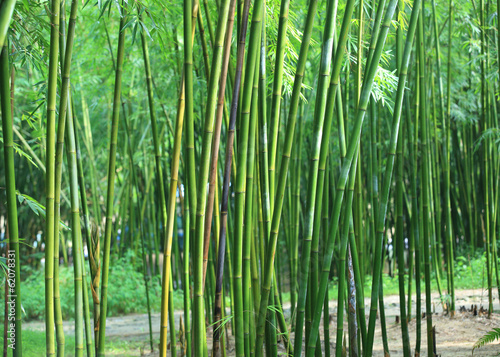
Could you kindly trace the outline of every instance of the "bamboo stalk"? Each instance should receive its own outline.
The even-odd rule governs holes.
[[[46,329],[46,355],[51,356],[55,355],[54,337],[54,307],[53,303],[54,291],[53,283],[54,269],[53,258],[54,260],[54,248],[55,226],[54,222],[55,210],[54,204],[55,198],[55,149],[56,137],[55,122],[57,91],[57,82],[58,60],[59,44],[60,0],[53,0],[51,3],[51,27],[48,82],[47,91],[47,116],[46,139],[46,201],[45,252],[45,307],[46,317],[45,321]]]
[[[223,47],[224,37],[226,33],[227,20],[229,15],[229,0],[224,0],[221,4],[213,51],[212,64],[208,90],[208,94],[203,131],[202,146],[200,159],[201,163],[198,173],[198,178],[197,187],[205,187],[209,176],[210,157],[215,119],[217,96],[217,90],[222,68]],[[203,342],[195,345],[195,355],[201,356],[206,345],[204,342],[206,338],[203,296],[203,282],[204,218],[206,210],[206,205],[207,197],[203,189],[202,194],[197,195],[196,212],[196,226],[193,238],[193,250],[194,254],[193,259],[194,294],[193,325],[194,329],[193,338],[197,341]],[[186,111],[187,119],[192,115],[193,89],[189,78],[192,73],[188,68],[191,55],[189,45],[185,47],[186,65],[185,69],[186,77]],[[191,27],[190,21],[185,21],[184,33],[185,39],[189,38],[188,31]],[[189,171],[190,175],[194,175],[195,165],[189,165]],[[190,5],[190,0],[185,1]]]
[[[251,299],[251,289],[257,289],[257,286],[251,286],[251,275],[250,268],[251,248],[254,237],[252,230],[254,214],[253,210],[254,202],[254,175],[256,163],[255,158],[257,116],[261,113],[257,113],[258,103],[259,63],[260,62],[256,62],[253,83],[253,88],[251,108],[250,113],[251,119],[248,137],[249,142],[248,146],[246,184],[246,195],[244,213],[244,224],[242,254],[242,262],[243,278],[242,276],[244,319],[244,338],[245,356],[252,355],[251,348],[253,348],[253,341],[250,334],[256,330],[251,328],[253,317]]]
[[[384,182],[377,219],[377,241],[375,253],[375,264],[373,276],[371,306],[368,333],[368,340],[363,355],[370,356],[372,351],[376,312],[377,310],[377,302],[381,269],[381,258],[386,210],[394,163],[394,155],[397,145],[397,140],[401,115],[405,84],[412,45],[417,23],[419,5],[421,0],[415,0],[406,37],[406,42],[401,62],[401,68],[399,73],[398,88],[395,104],[389,149],[389,158],[387,161]],[[389,5],[391,7],[392,1]]]
[[[70,74],[74,37],[78,7],[78,1],[72,1],[67,37],[65,31],[65,10],[64,3],[61,4],[61,23],[62,27],[61,34],[59,39],[60,43],[61,80],[62,80],[59,110],[59,114],[55,160],[55,205],[54,230],[54,305],[56,322],[57,344],[57,350],[58,356],[64,356],[64,333],[62,329],[62,317],[60,304],[59,287],[59,231],[60,209],[61,180],[62,174],[62,161],[64,145],[65,129],[67,118],[72,115],[71,108],[68,111],[68,105],[71,106],[70,83]],[[79,344],[83,342],[83,314],[77,313],[75,317],[75,338],[77,342],[75,345],[75,352],[79,353]],[[78,262],[75,261],[75,298],[76,300],[79,290],[82,299],[81,274],[81,269],[77,269]],[[73,211],[76,203],[76,209],[79,209],[78,200],[75,202],[71,197],[71,206]],[[78,242],[81,237],[74,237],[72,232],[73,242]],[[75,300],[75,305],[78,312],[78,304],[84,302]],[[76,256],[77,260],[82,263],[79,256]],[[72,253],[79,252],[76,248]],[[74,135],[72,132],[71,135],[74,141]],[[76,185],[77,194],[78,196],[78,188]],[[72,178],[69,183],[72,184]],[[71,170],[69,174],[73,174]],[[84,306],[80,306],[82,310]]]
[[[356,147],[359,141],[363,121],[369,99],[369,95],[377,67],[380,60],[380,56],[387,37],[388,27],[395,9],[396,3],[392,0],[388,7],[378,40],[362,88],[357,115],[353,130],[353,134],[350,137],[349,145],[337,185],[337,191],[335,199],[333,218],[329,225],[330,237],[327,243],[327,251],[324,257],[321,278],[318,291],[316,308],[313,317],[312,332],[308,342],[308,349],[313,350],[318,336],[317,330],[321,315],[321,308],[327,287],[328,278],[333,251],[333,239],[337,230],[341,207],[347,180],[356,151]],[[379,11],[383,11],[380,7]]]
[[[353,165],[349,175],[349,179],[347,196],[347,200],[344,212],[344,219],[342,229],[339,233],[341,233],[340,250],[339,256],[338,273],[339,282],[338,285],[338,297],[337,301],[338,305],[337,314],[336,354],[337,357],[341,357],[343,354],[343,345],[341,342],[344,336],[343,328],[344,320],[344,302],[346,290],[346,259],[349,236],[354,229],[353,226],[353,204],[354,190],[357,167],[358,156],[356,152],[354,156]],[[308,346],[308,351],[315,349],[315,343],[310,342]]]
[[[210,167],[209,190],[207,201],[207,210],[205,218],[204,231],[203,271],[203,286],[205,286],[205,280],[207,267],[211,229],[214,206],[214,202],[216,191],[215,183],[217,176],[217,166],[219,153],[220,137],[222,125],[222,119],[225,101],[224,100],[228,67],[231,51],[231,44],[234,21],[234,15],[236,0],[231,0],[230,5],[227,25],[227,29],[224,43],[223,64],[222,62],[220,85],[218,94],[216,120],[214,131],[215,131],[212,144],[212,155]]]
[[[10,22],[11,22],[16,2],[15,0],[3,0],[0,4],[0,48],[3,48],[7,43],[7,36],[8,30],[10,26]]]
[[[190,293],[191,289],[190,284],[189,257],[190,245],[189,222],[190,218],[189,197],[184,201],[184,211],[183,215],[184,219],[184,243],[183,262],[184,276],[183,285],[184,319],[185,330],[186,352],[186,356],[191,356],[191,322],[190,315],[191,297]],[[184,197],[186,197],[189,195],[189,191],[186,189]]]
[[[185,72],[182,73],[180,89],[177,106],[177,112],[174,136],[174,141],[171,164],[170,184],[167,208],[168,212],[167,217],[167,240],[164,246],[164,254],[162,272],[162,298],[160,328],[160,356],[166,356],[167,350],[167,331],[168,309],[168,302],[169,298],[167,290],[169,285],[168,281],[170,278],[170,261],[172,242],[172,236],[174,225],[177,187],[179,182],[178,175],[185,108]],[[188,149],[192,143],[191,136],[192,122],[186,127],[186,150],[187,164],[190,164],[194,159],[194,152],[189,152]],[[189,206],[196,203],[196,187],[191,187],[194,183],[193,177],[186,174],[187,178],[188,190],[192,193],[188,196],[189,202]],[[192,215],[188,221],[189,225],[185,227],[186,237],[190,236],[188,230],[192,228],[193,215],[188,209],[187,212]],[[192,17],[195,17],[199,9],[197,0],[195,0],[192,9]],[[191,24],[191,42],[193,41],[195,28],[193,21]],[[186,331],[190,331],[190,325],[186,324]]]
[[[449,109],[445,115],[444,96],[441,71],[441,54],[440,49],[435,6],[436,8],[435,0],[432,0],[433,15],[435,39],[437,62],[437,70],[439,95],[440,111],[442,119],[442,127],[445,133],[445,144],[442,146],[444,166],[444,188],[445,198],[444,202],[445,210],[445,220],[446,234],[445,239],[448,246],[448,254],[447,258],[448,264],[448,283],[450,287],[451,304],[450,309],[450,313],[453,318],[455,311],[455,299],[454,276],[453,241],[453,236],[451,216],[450,181],[450,156],[449,152],[450,148],[450,135],[449,126],[451,125]],[[450,20],[449,30],[451,35],[452,22]],[[448,46],[451,50],[451,41]]]
[[[244,319],[243,274],[243,243],[244,215],[246,195],[246,191],[247,161],[249,141],[249,131],[251,118],[250,111],[253,87],[253,83],[260,46],[260,39],[262,27],[263,7],[263,0],[257,0],[254,4],[246,66],[245,79],[241,100],[242,100],[238,149],[237,168],[235,187],[234,253],[233,258],[233,278],[235,305],[235,335],[236,357],[245,356],[244,329]]]
[[[315,104],[313,131],[315,145],[312,149],[309,170],[309,183],[307,193],[307,205],[304,226],[304,239],[302,247],[302,262],[299,281],[299,289],[296,324],[295,328],[296,336],[294,347],[294,354],[299,355],[302,348],[302,330],[307,290],[309,270],[311,264],[311,273],[312,285],[310,289],[311,312],[315,305],[316,291],[313,286],[317,283],[318,279],[317,271],[319,254],[319,232],[313,240],[315,211],[316,205],[318,210],[316,217],[318,223],[321,212],[321,199],[322,189],[318,190],[318,172],[321,163],[322,169],[322,179],[324,175],[324,165],[326,161],[326,153],[325,149],[328,145],[331,123],[331,115],[327,121],[325,129],[325,116],[328,93],[327,87],[330,81],[337,82],[340,74],[340,66],[343,56],[335,56],[332,75],[330,78],[330,65],[332,60],[334,32],[338,2],[333,0],[328,6],[323,38],[323,44],[318,81],[318,97]],[[350,21],[354,6],[354,1],[349,1],[346,5],[346,9],[341,34],[341,40],[338,48],[344,48],[347,37],[346,36]],[[331,86],[330,90],[336,92]],[[310,355],[306,349],[306,355]],[[342,53],[337,50],[337,54]]]
[[[400,319],[403,348],[404,357],[410,357],[410,345],[406,309],[405,284],[405,276],[404,241],[405,237],[404,232],[403,203],[404,167],[404,157],[403,153],[404,143],[404,139],[405,121],[403,120],[400,125],[396,153],[396,217],[396,236],[395,234],[398,272],[399,293],[400,307]],[[404,5],[402,1],[398,2],[398,18],[399,22],[397,30],[397,65],[399,73],[402,69],[403,49],[403,20],[400,15]],[[411,295],[409,298],[411,302]]]
[[[75,302],[75,356],[83,356],[84,346],[83,327],[84,329],[83,304],[83,286],[82,279],[83,261],[81,229],[80,224],[78,177],[76,152],[75,135],[72,117],[68,116],[67,125],[68,123],[68,129],[66,134],[67,138],[67,151],[70,180],[70,193],[71,203],[72,225],[73,258],[74,266]],[[66,57],[65,62],[70,59],[72,57]],[[70,109],[68,113],[72,110]]]
[[[329,227],[330,233],[330,237],[327,244],[327,254],[325,254],[323,264],[323,270],[319,287],[317,305],[321,305],[323,301],[327,287],[328,274],[333,252],[333,247],[332,232],[336,232],[340,213],[340,209],[344,194],[345,186],[354,156],[356,152],[356,147],[359,142],[363,120],[365,114],[374,77],[387,36],[388,28],[395,10],[396,5],[396,1],[391,1],[388,6],[375,49],[367,74],[365,77],[358,107],[357,116],[349,143],[346,158],[343,164],[337,187],[337,192],[335,200],[333,219]],[[321,307],[316,306],[313,319],[312,332],[308,343],[308,347],[313,348],[318,336],[314,329],[318,326],[321,315]],[[374,278],[374,281],[378,279]]]
[[[413,209],[412,218],[413,232],[415,255],[415,269],[416,291],[416,331],[415,354],[420,356],[421,340],[421,320],[422,316],[421,311],[421,243],[420,235],[423,230],[421,226],[422,219],[417,219],[422,216],[422,205],[418,203],[421,201],[421,197],[418,197],[417,188],[417,179],[419,174],[417,154],[418,152],[418,141],[420,110],[420,82],[417,78],[415,85],[415,120],[414,131],[412,136],[413,142],[413,161],[413,171],[412,190],[413,194],[412,211]],[[416,58],[416,78],[420,77],[419,73],[420,69],[418,52]]]
[[[283,79],[283,69],[287,39],[288,18],[289,10],[290,0],[283,0],[280,4],[280,11],[278,29],[278,33],[276,49],[276,57],[274,69],[273,91],[271,107],[269,140],[270,144],[269,159],[269,186],[271,215],[274,209],[276,162],[277,153],[279,124]]]
[[[428,155],[428,142],[427,123],[426,100],[425,65],[425,41],[423,29],[424,27],[424,17],[419,15],[418,26],[418,43],[417,47],[420,63],[419,61],[420,70],[419,74],[420,88],[420,117],[422,122],[421,141],[423,162],[422,175],[423,217],[423,248],[425,279],[426,307],[427,335],[427,352],[432,355],[433,347],[432,322],[431,297],[430,264],[429,239],[430,232],[429,221],[429,189],[428,185],[430,180],[429,174]],[[423,15],[424,11],[424,5],[422,0],[421,13]]]
[[[116,162],[117,140],[119,119],[121,90],[121,83],[123,67],[125,44],[125,31],[124,27],[127,22],[127,3],[123,1],[121,7],[123,13],[120,20],[118,45],[114,87],[113,108],[111,135],[109,144],[108,181],[107,192],[106,217],[103,256],[100,313],[99,321],[95,328],[99,330],[99,338],[96,344],[97,356],[105,356],[105,343],[107,304],[107,296],[109,269],[110,253],[114,199],[115,171]]]
[[[0,88],[0,93],[2,120],[5,174],[6,191],[7,201],[7,217],[9,240],[9,248],[6,255],[7,260],[6,262],[9,278],[14,275],[13,281],[15,286],[10,285],[8,290],[6,282],[6,293],[5,297],[10,303],[14,299],[15,313],[15,334],[13,356],[22,356],[22,316],[21,293],[21,284],[20,271],[21,265],[19,248],[18,217],[17,212],[14,155],[13,122],[9,83],[10,75],[9,54],[7,42],[1,47],[0,58],[0,71],[1,75]],[[11,275],[11,270],[15,271]],[[8,319],[6,314],[5,321]]]
[[[56,142],[55,175],[55,197],[54,204],[55,208],[54,223],[54,278],[53,282],[54,294],[54,312],[56,335],[57,352],[58,356],[64,356],[65,344],[60,298],[59,275],[59,252],[60,254],[59,244],[60,238],[59,233],[61,184],[63,153],[64,130],[66,119],[66,113],[64,113],[64,119],[62,120],[62,115],[59,116],[59,122]],[[64,62],[66,39],[66,11],[65,2],[62,1],[60,9],[60,24],[61,32],[59,38],[59,45],[60,67],[64,68]],[[70,95],[68,88],[66,88],[66,92],[61,97]],[[65,237],[61,237],[62,242]]]
[[[219,244],[217,256],[216,279],[216,284],[214,310],[214,325],[213,348],[213,355],[216,357],[220,356],[220,346],[222,306],[222,293],[223,275],[226,246],[226,234],[228,211],[229,188],[231,177],[231,170],[233,155],[233,148],[235,133],[238,108],[238,101],[242,77],[242,73],[245,51],[245,46],[249,12],[250,0],[245,0],[241,17],[241,25],[238,37],[237,60],[231,107],[230,119],[228,129],[226,149],[221,208],[221,218]],[[228,252],[230,280],[233,281],[233,274],[230,256],[230,245],[228,244],[227,248]],[[234,286],[230,283],[231,290],[232,314],[235,310]],[[235,332],[235,328],[236,320],[232,325],[232,331]],[[235,166],[234,171],[237,171]]]

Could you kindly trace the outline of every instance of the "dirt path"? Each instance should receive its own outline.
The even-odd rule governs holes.
[[[468,311],[462,312],[458,311],[462,305],[469,311],[472,304],[477,305],[478,309],[482,306],[487,306],[487,293],[477,289],[475,290],[461,290],[456,292],[456,317],[452,319],[444,313],[437,293],[432,295],[433,307],[433,324],[436,329],[437,355],[454,357],[471,356],[472,346],[477,340],[494,327],[500,327],[500,305],[498,299],[494,299],[494,313],[490,319],[483,315],[474,316],[473,312]],[[128,356],[141,356],[144,350],[148,350],[148,339],[149,331],[147,314],[134,314],[118,317],[108,317],[106,326],[107,336],[111,339],[115,339],[136,342],[135,346],[129,352]],[[384,296],[386,316],[389,350],[391,356],[403,356],[400,324],[396,322],[396,318],[399,314],[399,295]],[[496,342],[475,351],[474,356],[495,356],[500,353],[500,344]],[[373,356],[384,356],[380,325],[380,320],[377,319]],[[330,303],[330,340],[335,341],[337,303],[333,299]],[[422,319],[422,331],[421,356],[427,356],[426,320]],[[154,338],[159,339],[160,314],[155,312],[152,316],[152,323]],[[414,318],[409,324],[410,340],[412,352],[415,348],[416,322]],[[45,329],[44,322],[28,322],[22,326],[28,329],[41,331]],[[74,322],[68,321],[63,323],[66,335],[74,333]],[[234,355],[234,349],[232,335],[229,339],[228,356]],[[179,329],[179,320],[183,315],[182,311],[175,311],[176,325]],[[290,315],[290,303],[284,305],[286,316]],[[365,298],[365,308],[368,316],[370,300]],[[412,312],[416,310],[415,296],[412,298]],[[332,341],[331,350],[333,354],[335,345]],[[422,300],[422,312],[426,309]],[[207,337],[211,336],[211,332],[207,330]],[[348,331],[346,322],[343,330]],[[211,340],[209,339],[208,344],[211,348]],[[152,356],[157,354],[148,354]]]

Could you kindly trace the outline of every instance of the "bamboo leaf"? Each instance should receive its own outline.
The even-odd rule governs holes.
[[[472,354],[473,354],[475,350],[482,347],[487,344],[491,343],[500,338],[500,328],[493,328],[493,330],[489,332],[482,337],[475,343],[473,347]]]

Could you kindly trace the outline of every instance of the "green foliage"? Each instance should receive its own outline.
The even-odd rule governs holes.
[[[146,297],[142,269],[142,260],[134,256],[133,251],[129,251],[122,259],[112,259],[110,266],[110,280],[115,283],[109,284],[108,316],[115,316],[134,313],[147,313]],[[26,320],[44,320],[44,268],[33,271],[23,282],[22,286],[23,306]],[[74,307],[73,266],[68,267],[60,266],[60,277],[61,307],[64,320],[74,319]],[[153,310],[158,309],[160,305],[161,291],[160,279],[156,275],[149,282],[151,305]],[[182,292],[174,291],[174,307],[182,307]],[[84,261],[87,274],[87,283],[90,276],[88,261]],[[0,319],[3,318],[4,310],[1,308]],[[90,286],[87,285],[89,296],[91,296]],[[2,286],[2,298],[3,299],[4,290]]]
[[[487,344],[491,343],[500,338],[500,328],[493,328],[493,330],[489,332],[482,337],[474,344],[472,352],[473,354],[476,349],[481,347]]]

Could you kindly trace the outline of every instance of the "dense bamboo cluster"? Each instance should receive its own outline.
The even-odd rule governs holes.
[[[143,275],[149,322],[148,346],[162,355],[210,356],[293,356],[374,356],[375,329],[380,321],[384,355],[390,355],[384,301],[384,279],[398,279],[401,338],[404,356],[434,353],[432,296],[435,288],[450,319],[455,317],[456,254],[483,255],[488,294],[488,318],[493,311],[494,285],[500,290],[496,236],[499,198],[498,101],[500,58],[500,31],[496,14],[500,6],[489,1],[381,0],[308,0],[295,5],[288,0],[186,0],[174,3],[117,1],[118,13],[109,1],[79,8],[76,0],[66,9],[65,1],[51,0],[49,5],[27,8],[11,0],[0,0],[0,94],[4,159],[6,210],[0,207],[0,217],[7,216],[9,252],[15,257],[15,305],[16,355],[21,355],[21,273],[22,255],[43,251],[45,268],[45,323],[47,356],[66,356],[60,283],[60,256],[73,265],[74,291],[75,349],[71,355],[106,356],[106,323],[112,301],[113,263],[130,253]],[[36,75],[28,65],[22,21],[44,11],[47,33],[27,38],[45,51],[41,68],[44,100],[36,109],[16,94],[14,72],[19,72],[23,85]],[[82,59],[89,17],[97,18],[105,58],[106,77]],[[26,192],[42,203],[43,217],[28,221],[17,209],[17,197]],[[20,246],[20,236],[34,236],[43,231],[43,247]],[[109,84],[98,99],[90,98],[90,83]],[[40,136],[31,138],[26,122],[38,117]],[[159,345],[153,333],[152,314],[160,312]],[[182,296],[182,321],[175,321],[175,295]],[[421,346],[422,312],[425,316],[426,347]],[[154,292],[162,296],[158,307],[151,304]],[[408,325],[416,320],[416,335],[410,334]],[[15,147],[14,132],[23,146]],[[336,312],[334,325],[329,321],[334,308]]]

